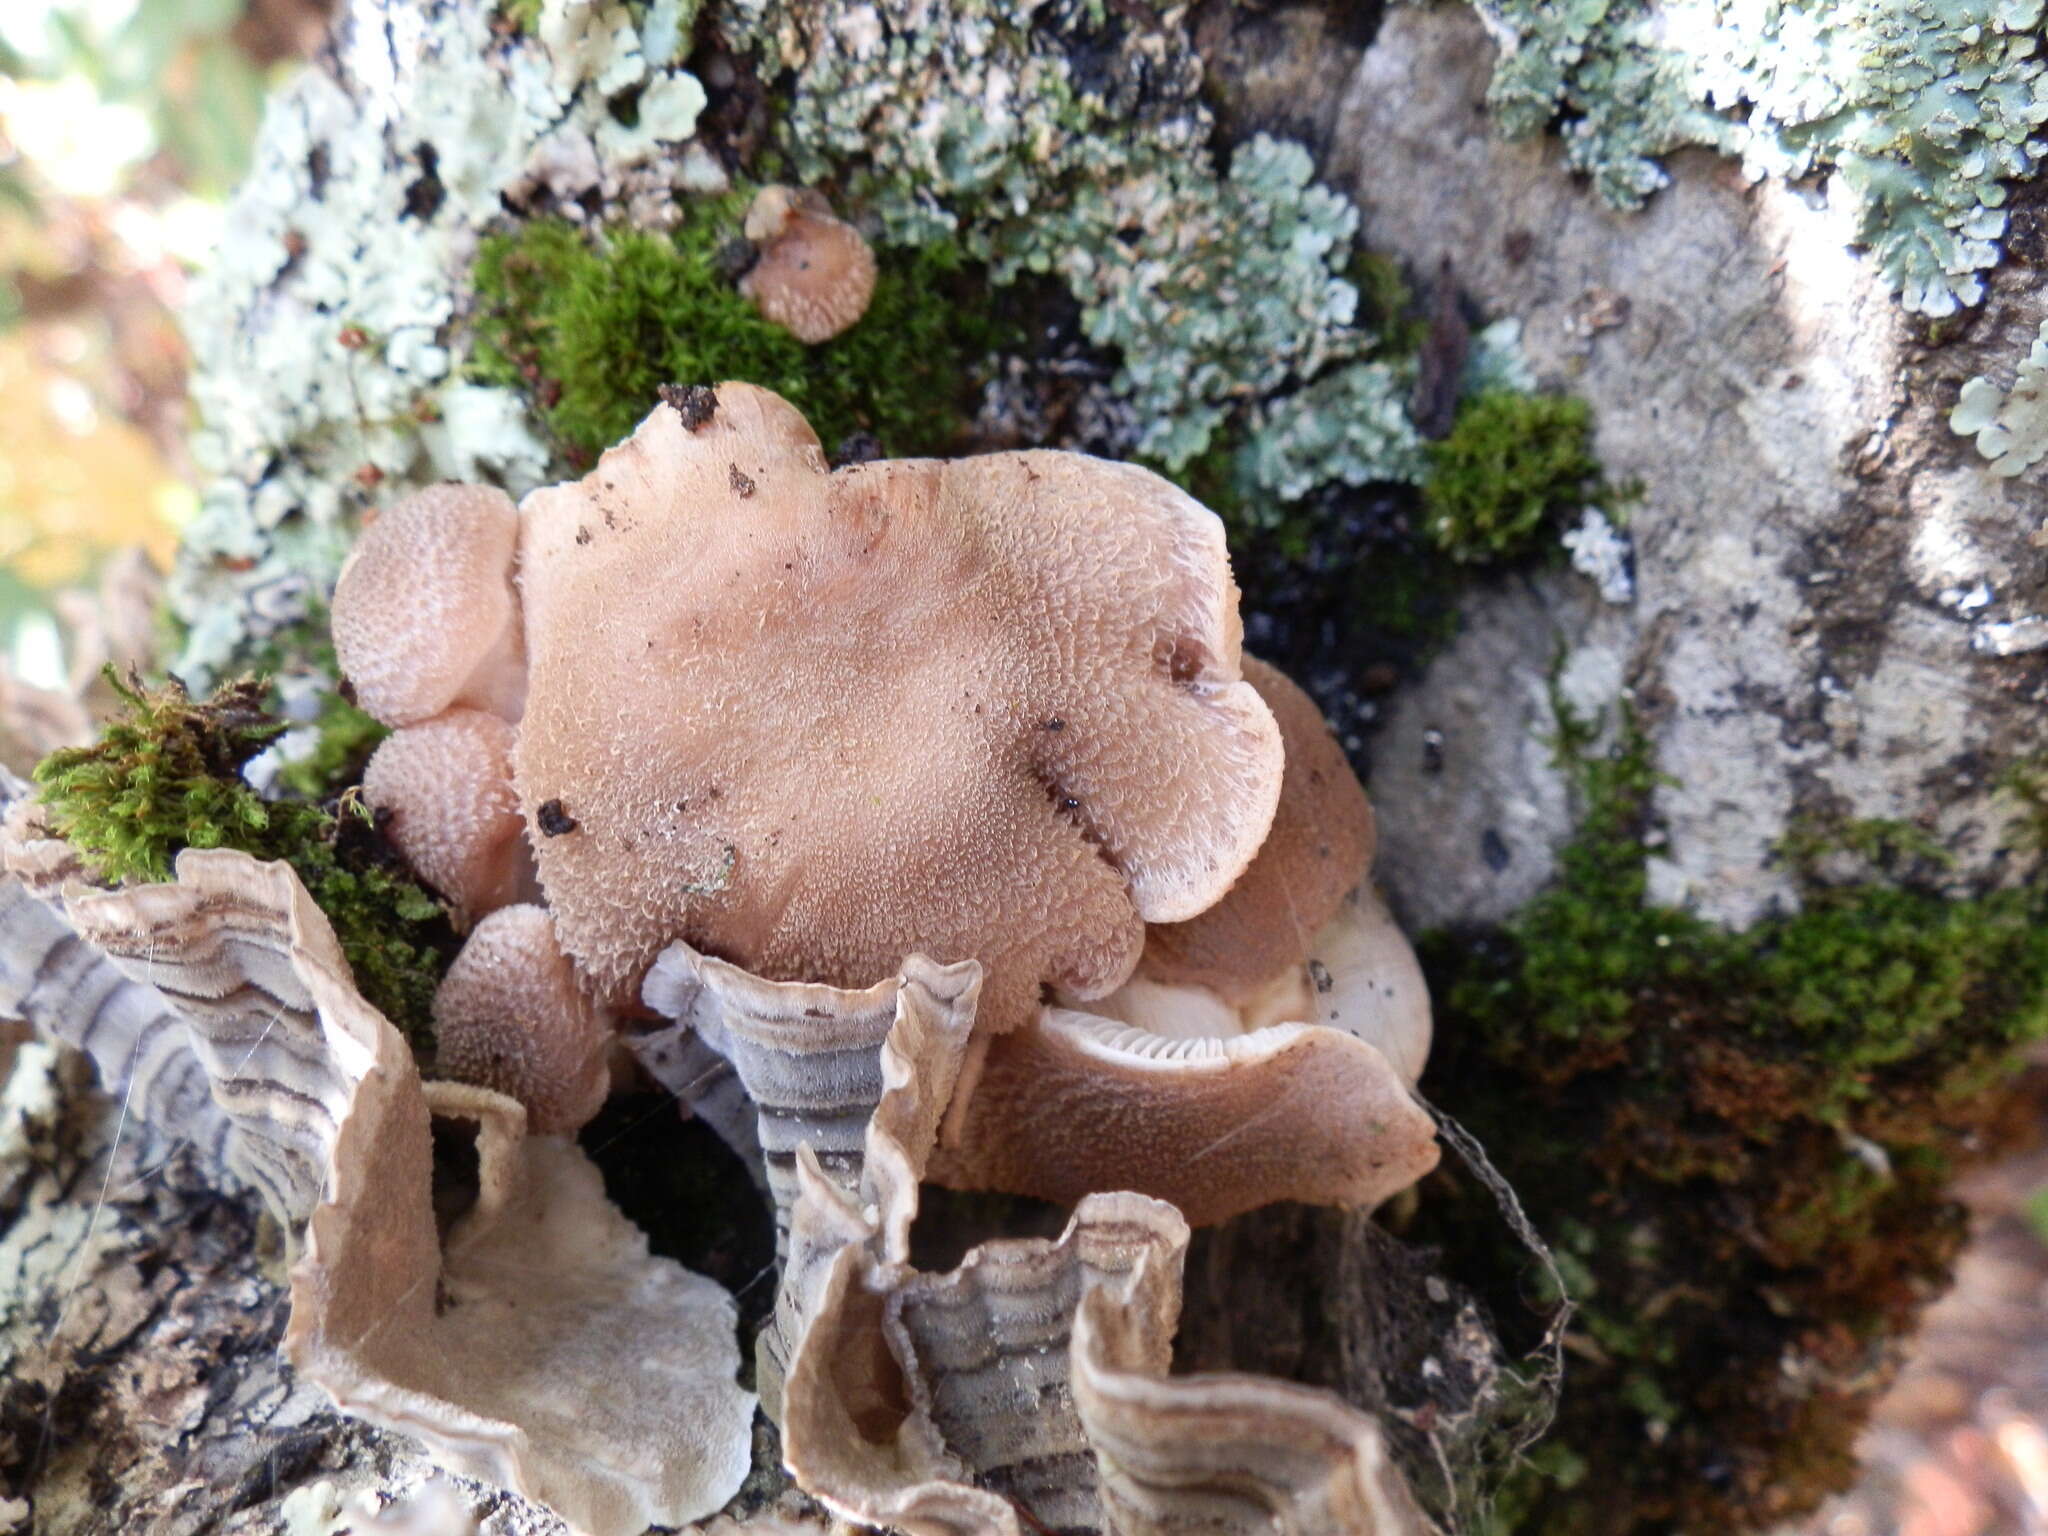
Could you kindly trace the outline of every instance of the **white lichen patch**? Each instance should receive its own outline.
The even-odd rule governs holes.
[[[2048,83],[2039,37],[2045,0],[1821,0],[1765,5],[1752,0],[1473,0],[1501,51],[1487,97],[1504,132],[1537,133],[1561,117],[1568,160],[1616,207],[1636,207],[1668,180],[1658,158],[1683,145],[1703,145],[1739,159],[1750,178],[1830,176],[1828,194],[1855,204],[1857,235],[1907,308],[1937,317],[1978,301],[2005,228],[2005,184],[2033,173],[2045,149],[2037,134],[2048,121]]]
[[[2044,321],[2009,390],[2002,390],[1987,377],[1974,377],[1963,384],[1949,424],[1956,433],[1974,437],[1979,453],[1990,461],[1993,474],[2010,477],[2019,475],[2048,455],[2048,321]]]
[[[656,0],[640,12],[598,0],[547,0],[536,39],[499,33],[483,5],[439,1],[390,9],[385,28],[343,27],[332,63],[309,69],[272,99],[249,178],[229,209],[232,238],[196,285],[185,319],[194,354],[195,459],[208,480],[171,585],[173,610],[192,627],[175,670],[201,688],[251,640],[301,617],[337,571],[359,513],[408,488],[439,479],[487,479],[520,493],[542,478],[550,456],[525,406],[513,393],[466,384],[459,375],[464,279],[480,232],[503,213],[503,196],[518,184],[545,184],[563,197],[593,192],[652,223],[686,157],[675,146],[692,135],[705,93],[676,62],[689,36],[695,0]]]
[[[1971,638],[1972,648],[1979,653],[2000,657],[2008,657],[2048,650],[2048,617],[2032,615],[2016,619],[1985,623],[1974,629]]]
[[[1623,606],[1634,599],[1633,550],[1627,535],[1615,526],[1599,508],[1589,507],[1583,510],[1579,523],[1563,534],[1562,541],[1569,552],[1573,568],[1593,581],[1606,602]]]

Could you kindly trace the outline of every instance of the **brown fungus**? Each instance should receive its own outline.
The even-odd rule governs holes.
[[[828,202],[814,190],[771,185],[758,192],[745,217],[744,234],[758,247],[758,259],[737,285],[767,320],[786,329],[807,345],[828,341],[856,324],[866,311],[876,285],[877,263],[866,241],[854,227],[833,216]]]
[[[1284,783],[1272,826],[1255,860],[1222,900],[1187,921],[1150,926],[1139,974],[1158,983],[1200,983],[1239,1003],[1270,977],[1301,964],[1308,947],[1371,867],[1375,843],[1374,816],[1363,790],[1319,709],[1301,688],[1268,663],[1246,655],[1242,672],[1277,719],[1285,751]]]
[[[261,1194],[287,1238],[291,1312],[280,1346],[301,1380],[325,1391],[343,1412],[421,1440],[435,1463],[543,1503],[584,1536],[625,1536],[710,1516],[735,1495],[749,1471],[754,1397],[737,1384],[736,1306],[722,1287],[649,1252],[647,1241],[606,1199],[599,1169],[567,1140],[527,1137],[521,1105],[479,1087],[423,1081],[402,1037],[356,992],[331,927],[289,867],[228,850],[184,850],[172,883],[99,890],[84,884],[58,844],[9,817],[0,841],[0,1006],[91,1052],[134,1135],[138,1124]],[[431,1117],[475,1125],[477,1198],[467,1212],[437,1231]],[[0,776],[0,803],[19,790]]]
[[[523,904],[496,910],[479,923],[436,992],[433,1008],[438,1067],[453,1078],[495,1090],[526,1105],[532,1130],[541,1133],[574,1132],[594,1115],[609,1089],[608,1053],[613,1033],[603,1013],[582,993],[570,964],[558,949],[545,909]]]
[[[531,682],[514,762],[523,804],[560,799],[578,824],[575,836],[536,837],[541,880],[562,945],[601,996],[623,1004],[661,948],[678,937],[767,977],[860,987],[889,975],[912,950],[986,966],[982,1019],[996,1031],[1026,1022],[1047,985],[1084,1000],[1115,990],[1137,964],[1145,922],[1182,922],[1212,905],[1244,871],[1266,835],[1279,794],[1283,751],[1272,713],[1240,675],[1236,595],[1217,518],[1146,470],[1060,452],[1009,453],[959,461],[889,461],[828,473],[817,438],[785,400],[750,385],[719,384],[717,415],[693,432],[663,407],[581,481],[530,495],[519,557]],[[736,512],[729,481],[736,464],[758,488]]]
[[[1137,973],[1113,994],[1092,1001],[1062,996],[1024,1028],[990,1043],[952,1108],[932,1172],[939,1183],[1001,1189],[1071,1203],[1090,1191],[1119,1185],[1172,1201],[1196,1224],[1211,1223],[1280,1198],[1369,1208],[1421,1178],[1438,1160],[1432,1119],[1410,1092],[1427,1057],[1431,1026],[1427,991],[1408,943],[1365,880],[1374,844],[1371,806],[1313,701],[1275,669],[1246,657],[1245,674],[1278,720],[1287,753],[1283,790],[1270,833],[1250,867],[1221,901],[1187,922],[1151,926]]]
[[[363,792],[388,837],[418,875],[450,901],[456,922],[464,927],[500,907],[537,898],[538,887],[523,821],[510,781],[510,753],[516,732],[500,717],[471,709],[453,709],[428,721],[398,731],[380,745],[364,771]]]
[[[339,577],[330,619],[338,664],[361,707],[387,725],[406,727],[460,704],[517,720],[524,692],[524,669],[512,576],[519,531],[518,513],[504,492],[484,486],[445,484],[422,490],[380,513],[364,530]]]

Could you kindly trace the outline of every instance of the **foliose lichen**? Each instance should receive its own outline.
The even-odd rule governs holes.
[[[1501,49],[1488,95],[1503,132],[1527,136],[1560,121],[1568,159],[1614,207],[1635,207],[1668,180],[1658,158],[1681,145],[1701,145],[1740,159],[1749,177],[1830,175],[1832,188],[1856,200],[1858,237],[1908,309],[1939,317],[1982,298],[1982,271],[1996,264],[2007,183],[2033,174],[2047,149],[2037,134],[2048,121],[2048,83],[2039,35],[2044,0],[1642,0],[1473,0]]]
[[[1201,64],[1175,18],[1130,15],[1077,0],[1018,7],[977,0],[879,0],[838,12],[829,26],[813,8],[784,0],[736,0],[720,17],[734,43],[757,54],[764,74],[791,70],[784,139],[803,179],[838,178],[893,243],[953,237],[1001,283],[1024,271],[1056,275],[1079,301],[1084,335],[1121,357],[1115,389],[1135,407],[1133,441],[1108,446],[1179,470],[1201,455],[1237,408],[1314,379],[1328,367],[1363,355],[1377,338],[1357,326],[1358,289],[1344,274],[1358,217],[1350,202],[1316,182],[1304,148],[1262,134],[1240,143],[1221,167],[1209,147],[1214,122],[1199,99]],[[1305,466],[1307,443],[1272,449],[1266,477],[1292,488],[1355,473],[1366,443],[1335,438],[1328,472]],[[1307,406],[1283,413],[1278,431],[1298,431]],[[1399,478],[1397,456],[1380,467]]]
[[[1978,452],[1991,462],[1992,473],[2008,477],[2017,476],[2048,455],[2048,321],[2043,322],[2009,389],[2002,390],[1987,377],[1977,375],[1964,383],[1950,418],[1951,429],[1960,435],[1974,436]]]
[[[200,689],[267,634],[302,617],[336,572],[361,510],[395,492],[434,479],[488,480],[520,493],[542,478],[550,457],[517,394],[463,379],[449,333],[467,298],[465,278],[480,232],[503,213],[505,193],[523,181],[574,181],[604,202],[636,206],[651,218],[692,171],[688,145],[705,92],[676,62],[688,40],[695,0],[654,0],[635,8],[589,0],[545,0],[531,36],[492,27],[485,7],[434,0],[393,10],[385,30],[344,30],[339,44],[354,93],[324,69],[308,69],[271,99],[251,173],[228,210],[236,235],[197,283],[184,318],[193,350],[194,457],[207,481],[171,584],[171,604],[189,628],[174,670]]]
[[[1992,1089],[2015,1069],[2023,1046],[2048,1034],[2048,892],[2005,888],[1960,901],[1939,894],[1930,841],[1900,823],[1816,826],[1782,852],[1805,881],[1803,909],[1738,934],[1647,900],[1644,841],[1657,776],[1645,735],[1625,716],[1606,751],[1567,709],[1561,748],[1576,777],[1586,817],[1561,857],[1559,882],[1497,931],[1429,937],[1422,950],[1440,1012],[1435,1096],[1483,1141],[1558,1252],[1579,1310],[1571,1376],[1554,1433],[1499,1513],[1498,1530],[1587,1533],[1761,1529],[1801,1512],[1854,1475],[1853,1438],[1921,1308],[1939,1291],[1968,1225],[1949,1191],[1958,1166],[1998,1145],[2002,1096]],[[1473,1279],[1488,1267],[1483,1199],[1449,1183],[1423,1200],[1415,1235],[1450,1246],[1452,1270]],[[1497,1304],[1504,1318],[1522,1308],[1518,1276],[1503,1276]],[[1821,879],[1843,860],[1846,882]]]

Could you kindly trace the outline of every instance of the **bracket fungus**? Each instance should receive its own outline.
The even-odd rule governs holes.
[[[15,821],[0,840],[0,861],[16,878],[0,885],[0,1008],[93,1053],[105,1084],[158,1132],[199,1142],[231,1177],[255,1187],[288,1237],[292,1309],[282,1347],[297,1369],[352,1414],[418,1436],[444,1464],[546,1504],[587,1536],[620,1536],[712,1515],[734,1495],[751,1464],[752,1395],[737,1385],[736,1306],[721,1287],[660,1257],[605,1198],[596,1166],[566,1141],[529,1135],[519,1104],[482,1088],[423,1083],[402,1037],[356,992],[332,931],[289,867],[224,850],[181,853],[175,883],[102,890],[87,886],[56,844]],[[475,1201],[441,1239],[433,1212],[430,1117],[440,1113],[476,1124],[480,1173]],[[619,1373],[621,1351],[639,1368]]]
[[[967,1042],[958,1011],[930,1009],[907,979],[877,1053],[880,1088],[852,1177],[830,1175],[807,1147],[799,1149],[788,1258],[763,1364],[764,1402],[780,1413],[786,1462],[801,1485],[842,1518],[922,1536],[1013,1535],[1048,1529],[1150,1536],[1195,1529],[1231,1536],[1284,1529],[1306,1536],[1420,1536],[1428,1527],[1389,1456],[1380,1423],[1329,1394],[1247,1375],[1169,1375],[1188,1226],[1170,1206],[1137,1194],[1088,1195],[1058,1240],[997,1240],[974,1249],[947,1275],[920,1274],[908,1263],[920,1178]],[[767,1391],[775,1354],[787,1363],[778,1391]]]
[[[825,342],[851,328],[866,313],[878,276],[877,262],[867,242],[854,227],[835,217],[824,197],[816,191],[771,184],[757,193],[746,214],[742,234],[758,248],[756,260],[737,285],[767,320],[783,327],[807,345]]]
[[[451,1466],[525,1493],[596,1534],[709,1517],[746,1475],[752,1398],[739,1387],[732,1298],[648,1249],[568,1141],[607,1095],[618,1043],[746,1156],[776,1208],[781,1291],[758,1346],[759,1383],[797,1485],[842,1518],[919,1533],[1202,1530],[1403,1533],[1424,1529],[1375,1419],[1325,1394],[1253,1377],[1169,1375],[1188,1228],[1282,1198],[1370,1208],[1435,1165],[1434,1124],[1411,1090],[1429,1049],[1429,1002],[1412,954],[1369,884],[1373,812],[1311,701],[1275,670],[1245,656],[1221,522],[1148,470],[1054,451],[829,467],[815,434],[787,401],[744,383],[676,390],[584,479],[510,499],[484,487],[436,487],[370,523],[334,595],[335,646],[363,706],[394,729],[364,776],[380,825],[471,931],[435,997],[438,1084],[355,989],[330,928],[287,866],[187,849],[171,885],[89,889],[69,851],[19,806],[0,833],[0,1008],[92,1052],[106,1081],[261,1190],[296,1246],[288,1353],[347,1410],[421,1436]],[[917,1274],[907,1259],[920,1179],[1070,1202],[1060,1239],[984,1243],[948,1275]],[[435,1114],[476,1127],[475,1199],[442,1235],[430,1201]]]

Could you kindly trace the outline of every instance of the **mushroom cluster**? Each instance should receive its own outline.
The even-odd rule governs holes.
[[[1242,656],[1236,592],[1218,519],[1168,482],[1138,467],[1046,450],[829,468],[815,434],[772,392],[733,383],[675,390],[583,479],[511,500],[483,486],[441,486],[390,507],[366,529],[332,605],[336,652],[362,706],[395,729],[369,767],[364,790],[396,846],[473,931],[435,1003],[443,1070],[520,1099],[535,1130],[573,1131],[603,1098],[614,1040],[661,1005],[648,973],[673,946],[775,983],[861,988],[894,976],[910,954],[983,968],[975,1030],[929,1170],[939,1181],[1075,1200],[1095,1189],[1132,1189],[1172,1201],[1200,1223],[1282,1197],[1371,1206],[1434,1165],[1433,1125],[1409,1092],[1428,1050],[1428,1002],[1410,951],[1366,883],[1374,834],[1367,800],[1311,702],[1278,672]]]

